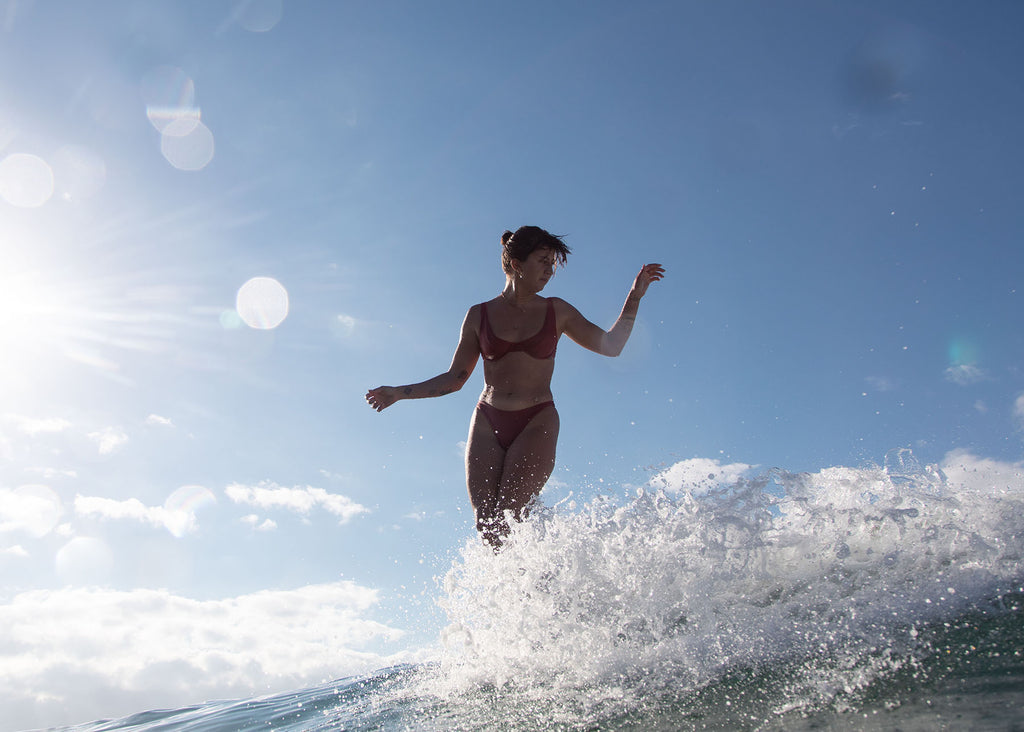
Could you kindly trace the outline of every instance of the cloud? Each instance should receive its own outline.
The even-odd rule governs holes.
[[[266,519],[260,522],[260,517],[255,514],[249,514],[241,519],[242,522],[247,524],[257,531],[269,531],[277,529],[277,523],[270,519]]]
[[[966,491],[990,495],[996,492],[1004,492],[1009,489],[1018,494],[1024,487],[1024,462],[1009,463],[991,459],[978,457],[966,450],[961,449],[952,451],[945,456],[940,466],[944,475],[950,483],[958,486],[961,493]],[[1017,400],[1019,405],[1024,395]]]
[[[236,698],[308,686],[325,680],[366,672],[404,659],[383,657],[367,647],[400,639],[404,633],[367,617],[378,601],[378,592],[346,580],[288,590],[267,590],[230,598],[201,600],[152,589],[125,591],[91,588],[31,591],[18,594],[0,606],[0,634],[5,652],[0,669],[0,708],[4,709],[5,728],[24,729],[123,715],[149,708],[174,708],[215,698]]]
[[[172,419],[155,414],[151,414],[145,419],[145,424],[151,426],[164,426],[173,427],[174,425]]]
[[[1013,412],[1016,419],[1021,427],[1024,428],[1024,394],[1020,394],[1016,399],[1014,403],[1014,408]]]
[[[264,509],[283,509],[306,515],[318,507],[338,517],[340,523],[345,523],[357,515],[370,511],[367,507],[361,505],[344,495],[331,493],[323,489],[310,486],[289,488],[280,486],[270,481],[264,481],[255,486],[247,486],[236,483],[229,485],[225,490],[226,495],[234,502],[258,507]]]
[[[196,526],[196,513],[197,509],[216,500],[212,492],[201,486],[183,486],[170,495],[163,506],[147,506],[136,498],[118,500],[102,497],[77,495],[74,502],[75,512],[81,515],[113,520],[131,520],[165,528],[174,536],[180,537],[194,530]]]
[[[60,469],[45,467],[30,467],[25,469],[25,473],[38,474],[47,480],[51,480],[55,478],[77,478],[77,471],[70,469]]]
[[[33,537],[40,538],[50,533],[57,524],[63,512],[63,505],[58,495],[50,487],[39,485],[25,485],[12,489],[0,488],[0,533],[13,532],[23,532]]]
[[[115,428],[109,427],[99,431],[88,433],[88,437],[97,443],[98,450],[100,455],[105,455],[111,453],[126,443],[129,439],[128,435]]]
[[[653,487],[674,491],[682,491],[707,490],[722,485],[727,485],[735,482],[753,466],[742,463],[721,464],[718,460],[706,458],[694,458],[678,462],[653,476],[649,483]]]
[[[352,316],[345,314],[338,314],[335,318],[333,324],[333,330],[336,335],[343,337],[348,337],[353,335],[358,325],[358,321]]]
[[[959,385],[964,386],[974,384],[985,380],[989,377],[984,370],[972,364],[958,364],[948,367],[945,371],[945,376],[947,380]]]
[[[70,422],[61,418],[33,418],[20,415],[9,414],[4,417],[10,421],[14,422],[18,430],[30,436],[34,436],[43,433],[57,433],[65,431],[72,426]]]
[[[166,527],[177,535],[187,533],[195,528],[195,515],[184,512],[169,511],[161,506],[146,506],[137,498],[118,500],[101,497],[76,495],[74,503],[75,512],[84,516],[92,516],[112,520],[131,520],[149,524],[158,527]]]
[[[24,549],[21,545],[16,544],[11,546],[6,547],[0,550],[0,556],[7,556],[19,558],[27,558],[29,555],[28,551]]]
[[[443,517],[445,512],[441,510],[437,510],[429,513],[423,509],[419,511],[416,511],[405,514],[402,518],[421,522],[430,519]]]

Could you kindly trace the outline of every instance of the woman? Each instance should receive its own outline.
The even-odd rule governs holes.
[[[665,270],[658,264],[646,264],[637,276],[616,322],[607,332],[586,319],[569,303],[557,297],[545,298],[539,295],[560,264],[564,264],[570,251],[561,239],[534,225],[502,234],[502,264],[507,280],[501,295],[470,308],[462,326],[460,339],[449,370],[424,382],[399,387],[381,386],[367,392],[366,401],[379,412],[399,400],[440,396],[457,391],[468,381],[479,356],[483,355],[485,386],[471,420],[466,455],[467,486],[476,517],[476,526],[485,541],[497,549],[510,531],[506,511],[517,521],[523,520],[554,469],[559,420],[550,389],[557,341],[562,333],[586,349],[608,356],[618,356],[629,338],[640,301],[651,283],[662,279]]]

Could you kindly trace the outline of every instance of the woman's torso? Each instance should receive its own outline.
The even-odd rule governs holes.
[[[478,337],[484,362],[485,387],[479,399],[500,409],[513,410],[552,400],[550,384],[554,368],[554,356],[560,332],[554,298],[535,297],[522,312],[499,297],[478,306],[480,313]]]

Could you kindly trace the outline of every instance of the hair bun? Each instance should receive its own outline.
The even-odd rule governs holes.
[[[502,234],[501,241],[503,246],[506,246],[513,236],[513,232],[507,230]]]

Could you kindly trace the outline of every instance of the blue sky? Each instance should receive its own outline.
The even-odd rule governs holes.
[[[482,371],[457,395],[372,412],[362,400],[367,387],[422,380],[447,368],[466,308],[500,291],[499,234],[527,223],[564,235],[575,253],[547,289],[610,326],[640,265],[657,260],[669,274],[649,292],[627,352],[613,361],[561,344],[553,387],[562,422],[558,464],[545,502],[644,484],[663,470],[702,467],[803,470],[881,463],[890,450],[909,447],[926,464],[966,455],[1020,467],[1024,421],[1024,340],[1020,121],[1024,107],[1018,3],[861,2],[689,3],[150,2],[3,0],[0,9],[0,606],[16,649],[0,659],[0,696],[19,727],[76,721],[203,698],[287,688],[418,657],[443,626],[435,580],[473,533],[460,454]],[[238,290],[254,277],[274,278],[287,293],[287,316],[274,328],[250,328]],[[145,681],[154,668],[173,668],[177,684]],[[112,641],[102,618],[121,618],[125,631]]]

